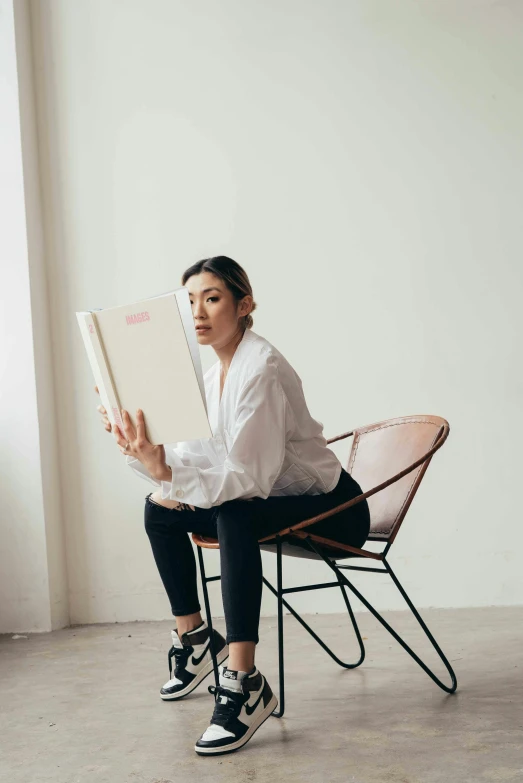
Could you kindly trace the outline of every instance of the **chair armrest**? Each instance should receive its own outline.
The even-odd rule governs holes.
[[[310,539],[324,546],[329,546],[332,548],[354,553],[356,555],[381,561],[383,560],[383,553],[371,552],[367,550],[361,549],[314,534],[301,531],[297,531],[293,535],[301,539]]]
[[[330,444],[339,440],[352,436],[354,433],[354,431],[350,431],[352,432],[345,433],[338,436],[336,436],[327,440],[327,444]]]

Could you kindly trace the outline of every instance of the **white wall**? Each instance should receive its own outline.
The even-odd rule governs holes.
[[[29,15],[26,0],[0,0],[0,498],[0,631],[46,631],[65,625],[69,618],[64,541],[61,514],[52,364],[46,275],[44,256]]]
[[[462,606],[522,603],[523,587],[516,551],[523,538],[519,517],[522,376],[516,348],[520,336],[522,160],[523,10],[519,4],[440,0],[285,2],[130,0],[125,2],[33,0],[32,7],[53,338],[64,516],[67,534],[71,621],[90,622],[168,617],[169,610],[143,528],[143,501],[152,488],[129,471],[111,437],[100,427],[90,371],[75,324],[75,310],[110,306],[177,286],[184,267],[207,254],[228,253],[248,269],[259,306],[253,327],[285,353],[302,378],[311,413],[324,423],[327,437],[378,419],[415,413],[439,414],[450,421],[451,437],[432,462],[391,555],[391,563],[419,606]],[[356,579],[381,608],[400,608],[401,600],[383,577]],[[284,564],[287,584],[328,576],[320,564],[288,559]],[[296,607],[325,612],[341,610],[340,599],[330,591],[296,597]],[[274,575],[274,558],[264,556],[267,576]],[[274,613],[274,600],[266,595],[262,611]]]

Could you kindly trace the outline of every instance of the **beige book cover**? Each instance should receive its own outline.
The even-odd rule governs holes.
[[[147,439],[154,445],[213,437],[207,414],[205,391],[198,343],[187,287],[182,288],[123,306],[75,313],[96,384],[100,392],[101,402],[107,411],[109,420],[123,429],[120,412],[124,408],[136,427],[136,409],[141,408],[144,412]]]

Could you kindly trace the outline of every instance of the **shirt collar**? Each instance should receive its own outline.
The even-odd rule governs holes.
[[[238,345],[234,354],[232,358],[230,368],[235,364],[235,360],[237,357],[238,351],[243,348],[243,346],[253,342],[258,339],[258,335],[250,329],[246,329],[243,335],[242,339]],[[215,376],[219,377],[220,371],[220,362],[218,359],[213,365]]]
[[[233,365],[233,363],[235,366],[238,353],[242,350],[244,346],[250,343],[256,339],[258,336],[249,329],[245,329],[242,339],[238,345],[234,354],[232,358],[229,370],[229,372]]]

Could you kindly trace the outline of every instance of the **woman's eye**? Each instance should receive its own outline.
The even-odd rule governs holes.
[[[219,298],[217,297],[211,297],[206,300],[208,301],[219,301]],[[192,300],[190,300],[190,304],[192,305],[193,304]]]

